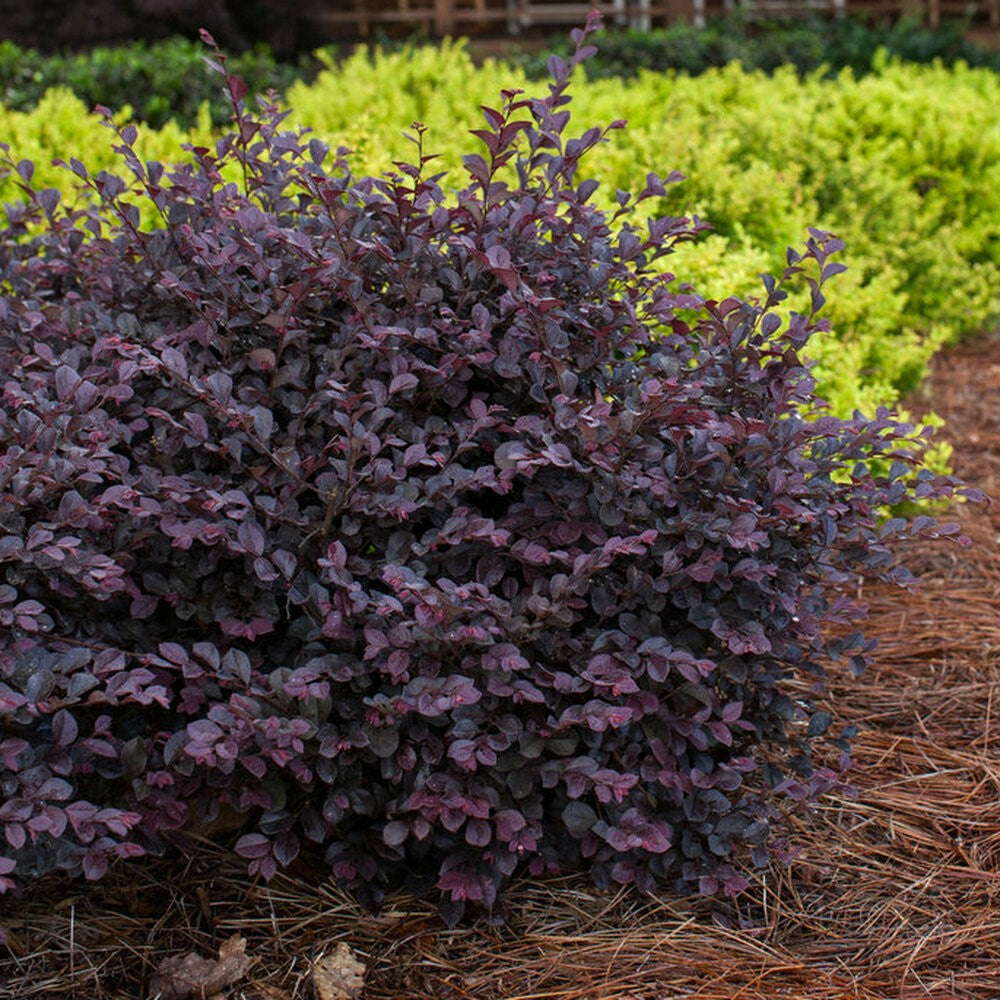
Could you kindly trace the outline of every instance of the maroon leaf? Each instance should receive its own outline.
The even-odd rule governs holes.
[[[61,709],[53,715],[52,726],[53,737],[59,746],[68,747],[76,741],[78,733],[78,726],[72,714],[65,709]]]
[[[234,851],[241,856],[250,859],[260,859],[271,853],[271,841],[266,837],[260,834],[250,833],[240,837],[234,846]]]
[[[239,77],[230,75],[227,79],[227,84],[234,103],[240,103],[249,91],[247,84]]]

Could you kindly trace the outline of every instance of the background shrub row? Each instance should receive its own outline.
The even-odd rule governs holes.
[[[761,273],[780,269],[784,249],[815,221],[849,244],[849,270],[829,311],[834,334],[814,344],[820,391],[840,414],[892,403],[919,384],[931,355],[941,344],[990,325],[1000,310],[1000,88],[996,73],[964,67],[910,66],[880,58],[861,80],[846,70],[834,79],[800,78],[789,68],[768,77],[733,65],[695,77],[644,72],[634,81],[595,79],[579,94],[580,114],[597,121],[626,117],[630,124],[617,143],[593,151],[594,170],[607,181],[596,196],[604,208],[613,204],[615,187],[628,189],[658,164],[668,164],[690,177],[655,205],[655,211],[700,215],[714,226],[713,235],[679,249],[675,264],[708,294],[752,293]],[[409,152],[399,122],[423,121],[448,184],[459,184],[464,129],[477,127],[475,103],[485,103],[505,84],[530,85],[523,72],[489,60],[478,68],[461,43],[391,52],[358,53],[342,63],[325,54],[325,67],[311,83],[295,83],[286,94],[294,121],[308,123],[320,138],[352,147],[358,168],[375,173]],[[16,154],[37,162],[36,182],[71,194],[80,183],[71,173],[50,165],[53,151],[76,150],[96,168],[117,169],[101,124],[72,93],[51,90],[33,112],[0,111],[0,127]],[[136,148],[146,159],[168,159],[183,141],[210,146],[216,133],[206,105],[195,125],[141,128]],[[212,87],[209,70],[202,65],[206,92]],[[0,195],[13,195],[9,180]]]
[[[773,22],[748,26],[738,18],[725,18],[700,28],[685,23],[650,31],[608,31],[602,37],[600,51],[585,64],[588,77],[635,77],[640,71],[701,73],[737,61],[746,69],[770,72],[789,65],[805,74],[821,69],[830,76],[847,67],[860,76],[870,72],[883,51],[908,63],[923,64],[939,60],[949,66],[960,60],[970,66],[1000,69],[1000,54],[982,50],[965,39],[962,22],[951,21],[932,31],[906,19],[894,25],[873,25],[854,18],[791,23]],[[204,72],[201,49],[192,37],[177,37],[94,48],[84,52],[49,53],[8,40],[0,41],[0,92],[5,108],[21,111],[34,109],[51,87],[66,87],[90,106],[131,107],[136,117],[157,128],[171,119],[186,127],[197,123],[200,105],[208,101],[210,118],[217,126],[227,121],[230,109],[214,80]],[[294,80],[311,81],[321,64],[311,53],[277,59],[268,45],[259,43],[232,56],[231,67],[256,94],[271,87],[283,93]],[[531,78],[544,78],[546,58],[552,51],[567,53],[564,37],[553,38],[543,51],[510,49],[510,57]],[[384,41],[390,51],[406,50],[405,43]],[[337,48],[325,49],[325,59],[337,58]]]

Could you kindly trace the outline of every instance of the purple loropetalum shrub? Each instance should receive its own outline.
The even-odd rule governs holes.
[[[542,100],[507,91],[478,134],[486,153],[466,157],[469,185],[455,197],[441,190],[415,125],[416,159],[379,178],[352,176],[345,153],[288,130],[273,102],[247,113],[242,82],[226,73],[236,130],[172,169],[138,159],[135,128],[110,126],[133,183],[68,162],[91,196],[70,207],[31,184],[32,164],[6,157],[24,192],[0,240],[0,446],[0,888],[58,869],[99,878],[111,858],[154,852],[226,809],[246,817],[236,848],[265,879],[315,844],[338,879],[373,904],[394,884],[440,893],[449,918],[470,902],[489,909],[508,876],[585,864],[599,884],[674,881],[679,891],[740,891],[742,858],[768,863],[784,804],[821,795],[839,776],[809,763],[808,749],[831,719],[781,691],[786,678],[821,673],[824,659],[844,655],[860,670],[871,645],[860,634],[824,639],[824,627],[862,615],[840,589],[861,574],[910,584],[890,552],[890,539],[953,530],[928,518],[880,520],[879,511],[902,502],[951,496],[960,485],[918,468],[913,433],[886,413],[843,420],[821,414],[802,349],[823,324],[814,317],[840,241],[816,230],[780,280],[766,279],[765,302],[705,301],[652,265],[703,226],[678,217],[635,222],[634,206],[664,190],[657,176],[611,215],[592,204],[595,181],[578,179],[581,157],[623,122],[566,139],[569,73],[587,53],[587,25]],[[814,289],[813,314],[778,319],[782,282],[802,271]],[[163,224],[143,228],[140,204],[154,205]]]

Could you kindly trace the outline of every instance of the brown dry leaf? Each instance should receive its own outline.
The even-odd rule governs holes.
[[[266,984],[255,984],[253,988],[256,995],[255,1000],[291,1000],[290,994],[280,988]]]
[[[313,961],[311,972],[313,981],[319,1000],[357,1000],[365,984],[364,978],[365,966],[357,957],[354,951],[346,943],[340,942],[333,951]]]
[[[206,959],[192,952],[184,956],[172,956],[162,962],[150,982],[150,1000],[206,1000],[244,977],[254,961],[246,955],[246,940],[236,933],[221,945],[217,959]]]

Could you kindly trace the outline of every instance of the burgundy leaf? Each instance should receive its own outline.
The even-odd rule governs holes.
[[[251,833],[240,837],[234,846],[234,851],[241,856],[250,859],[259,859],[271,854],[271,841],[261,834]]]

